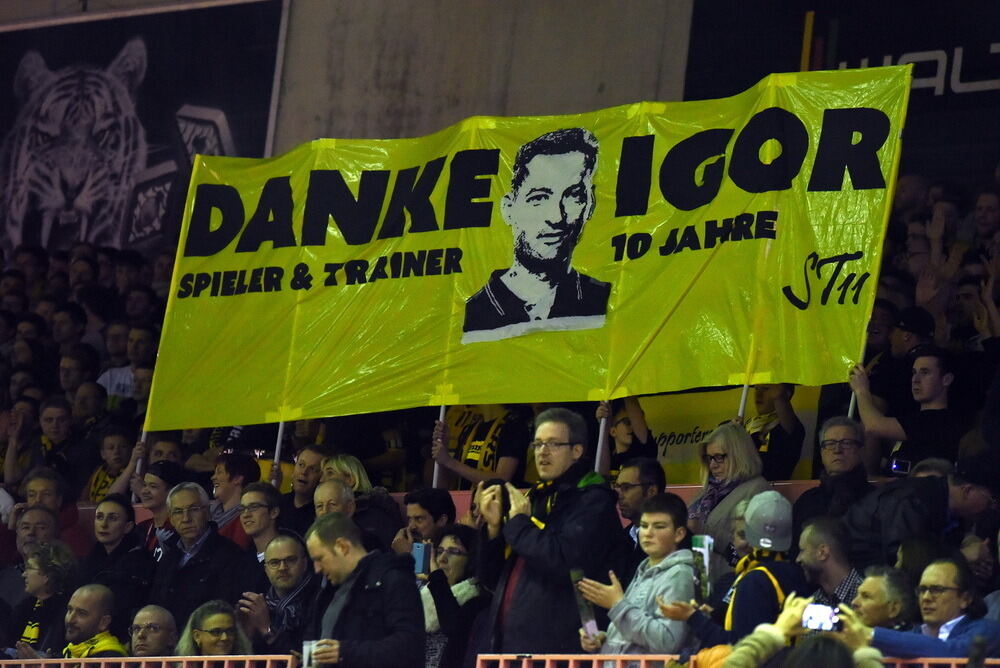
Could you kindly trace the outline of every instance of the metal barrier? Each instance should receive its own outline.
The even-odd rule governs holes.
[[[580,654],[569,655],[555,654],[520,655],[510,654],[479,654],[476,668],[546,668],[593,668],[600,668],[612,661],[614,668],[628,668],[636,666],[640,668],[657,668],[669,660],[679,660],[678,655],[626,655]],[[690,668],[695,668],[692,663]]]
[[[77,659],[73,658],[17,660],[0,660],[0,667],[6,666],[22,668],[67,668],[73,666],[81,666],[89,668],[293,668],[293,657],[289,655],[234,655],[209,657],[199,656],[171,657],[110,657]]]
[[[513,654],[479,654],[475,668],[602,668],[610,661],[615,668],[628,668],[636,666],[640,668],[656,668],[669,660],[678,660],[678,655],[610,655],[588,654],[562,655],[552,654],[521,655]],[[882,663],[889,668],[961,668],[967,665],[967,659],[916,658],[912,659],[885,658]],[[1000,659],[987,659],[983,665],[990,666],[1000,666]],[[699,668],[695,658],[687,664],[688,668]]]

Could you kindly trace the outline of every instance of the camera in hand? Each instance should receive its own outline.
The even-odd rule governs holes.
[[[806,606],[802,616],[802,626],[807,629],[822,631],[840,631],[843,627],[843,623],[836,608],[826,605],[813,603]]]

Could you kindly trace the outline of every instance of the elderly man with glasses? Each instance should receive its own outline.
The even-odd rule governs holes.
[[[180,483],[168,493],[167,504],[170,509],[170,521],[177,534],[164,545],[164,553],[157,565],[149,602],[162,606],[171,612],[175,619],[184,620],[201,604],[214,599],[219,599],[234,603],[239,599],[245,582],[253,581],[253,573],[260,570],[256,559],[219,534],[209,519],[209,500],[204,488],[194,483]]]

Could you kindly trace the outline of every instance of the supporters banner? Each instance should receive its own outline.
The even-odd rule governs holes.
[[[843,380],[861,348],[874,294],[909,88],[908,66],[770,76],[751,89],[728,99],[677,103],[641,103],[575,115],[543,117],[474,117],[428,137],[393,140],[316,140],[270,160],[200,157],[195,160],[148,414],[148,429],[257,423],[440,404],[573,401],[749,382],[793,382],[814,385]]]

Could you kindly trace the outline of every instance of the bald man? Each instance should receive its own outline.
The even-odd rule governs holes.
[[[172,656],[178,640],[178,635],[176,623],[171,613],[163,607],[155,605],[147,605],[137,612],[129,629],[131,653],[133,657]]]
[[[120,641],[109,632],[114,604],[114,595],[108,587],[98,584],[88,584],[77,589],[70,598],[65,617],[65,629],[67,645],[62,654],[67,658],[80,658],[126,656],[126,650]]]

